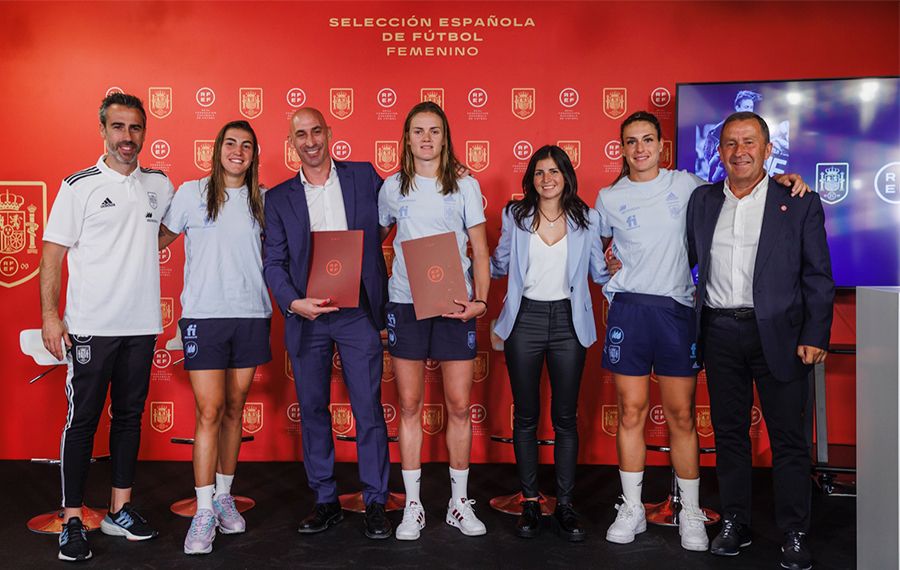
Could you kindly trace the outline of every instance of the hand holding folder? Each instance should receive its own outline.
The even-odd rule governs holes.
[[[455,234],[451,232],[404,241],[400,245],[403,253],[417,320],[459,312],[461,305],[455,302],[468,300],[468,294]]]

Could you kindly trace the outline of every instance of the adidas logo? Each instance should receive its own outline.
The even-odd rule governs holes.
[[[110,198],[106,197],[100,206],[101,208],[114,207],[115,203],[110,200]]]
[[[147,212],[145,216],[146,219],[151,219],[152,217],[152,212]]]
[[[678,198],[674,193],[670,192],[667,196],[666,200],[669,202],[678,201]]]

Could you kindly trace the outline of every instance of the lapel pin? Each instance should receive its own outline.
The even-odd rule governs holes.
[[[789,208],[785,205],[781,205],[780,208],[780,209],[782,212],[786,212],[788,209]]]

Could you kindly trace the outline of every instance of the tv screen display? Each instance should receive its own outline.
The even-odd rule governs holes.
[[[764,118],[769,128],[773,151],[765,166],[770,174],[797,172],[820,196],[825,210],[826,226],[835,282],[839,286],[900,286],[900,77],[874,77],[870,78],[718,83],[682,83],[677,86],[677,119],[676,156],[678,168],[687,170],[710,182],[721,181],[726,175],[717,153],[722,121],[734,111],[752,111]]]

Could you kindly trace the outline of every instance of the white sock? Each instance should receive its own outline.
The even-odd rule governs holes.
[[[401,470],[404,486],[406,498],[406,505],[408,506],[411,502],[415,502],[421,505],[420,494],[421,469],[416,469],[414,470]]]
[[[633,505],[641,504],[641,495],[643,476],[644,472],[627,472],[619,470],[620,477],[624,498]]]
[[[451,485],[451,495],[454,502],[467,498],[467,484],[469,472],[468,468],[461,470],[456,470],[451,467],[449,470]]]
[[[226,495],[230,494],[232,484],[234,479],[234,475],[225,475],[217,472],[216,475],[215,492],[215,496]]]
[[[698,510],[700,509],[699,500],[699,478],[693,479],[683,479],[676,476],[676,480],[681,496],[681,502],[683,507]]]
[[[197,500],[197,510],[204,509],[212,510],[212,504],[215,485],[208,485],[200,487],[195,487],[195,489]]]

